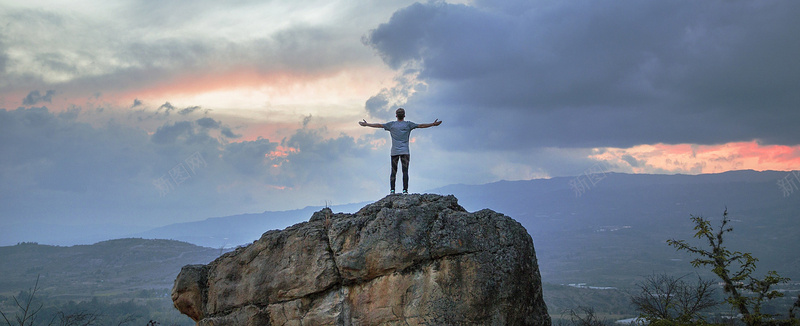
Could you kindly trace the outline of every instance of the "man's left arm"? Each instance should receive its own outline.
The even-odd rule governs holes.
[[[432,123],[419,124],[417,127],[418,128],[427,128],[435,126],[439,126],[442,122],[437,119]]]

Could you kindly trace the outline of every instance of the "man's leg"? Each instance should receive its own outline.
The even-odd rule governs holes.
[[[390,184],[390,188],[393,193],[395,189],[397,171],[398,161],[400,157],[399,155],[393,155],[395,156],[391,156],[391,165]]]
[[[403,180],[403,188],[404,192],[407,192],[409,179],[408,171],[410,160],[410,155],[400,155],[400,159],[402,164]],[[396,163],[395,165],[395,171],[396,169]]]

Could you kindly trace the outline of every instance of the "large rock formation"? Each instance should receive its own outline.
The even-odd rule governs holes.
[[[522,226],[510,218],[487,209],[470,213],[459,205],[455,196],[421,195],[391,195],[364,207],[355,214],[333,214],[328,208],[314,213],[309,222],[300,223],[281,231],[269,231],[252,244],[223,255],[208,265],[189,265],[184,267],[176,279],[172,294],[175,307],[202,325],[551,325],[542,294],[541,283],[532,239]]]

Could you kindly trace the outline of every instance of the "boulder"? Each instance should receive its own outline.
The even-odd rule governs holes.
[[[313,214],[310,220],[279,231],[270,231],[250,245],[225,254],[209,264],[185,266],[176,279],[172,294],[175,307],[201,325],[503,325],[551,325],[542,294],[541,281],[532,240],[527,231],[513,219],[487,209],[470,213],[458,204],[456,197],[429,194],[415,195],[391,195],[364,207],[354,214],[333,213],[328,207]]]

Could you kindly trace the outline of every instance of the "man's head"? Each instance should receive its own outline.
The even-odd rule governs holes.
[[[405,110],[402,108],[398,108],[396,111],[396,116],[398,120],[403,120],[405,116]]]

